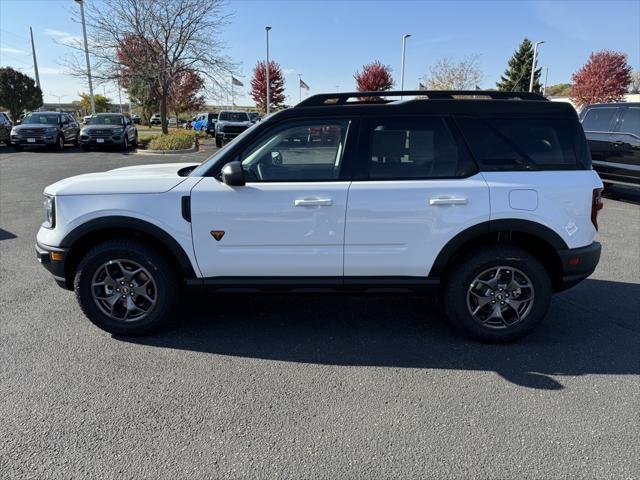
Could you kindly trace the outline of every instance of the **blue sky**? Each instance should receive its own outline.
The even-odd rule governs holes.
[[[481,87],[492,87],[506,67],[506,62],[523,38],[546,41],[540,51],[540,66],[549,68],[548,84],[568,82],[572,73],[584,63],[591,52],[606,49],[626,52],[634,69],[640,69],[640,2],[636,0],[624,1],[390,1],[287,1],[229,0],[226,10],[234,15],[222,34],[228,56],[239,65],[239,77],[246,86],[236,98],[236,103],[248,105],[252,102],[246,94],[253,66],[265,56],[265,25],[271,25],[270,44],[271,58],[280,63],[286,75],[288,104],[298,101],[297,72],[311,88],[309,94],[329,91],[354,89],[353,73],[364,64],[376,59],[392,67],[396,84],[399,85],[402,35],[407,32],[413,36],[407,42],[405,88],[417,87],[418,81],[439,58],[446,57],[457,60],[472,54],[480,54],[480,65],[485,75]],[[0,64],[19,68],[28,73],[33,72],[29,40],[29,26],[33,27],[41,79],[45,100],[69,102],[78,98],[78,92],[87,91],[83,81],[64,75],[63,58],[70,50],[59,42],[81,35],[81,27],[70,19],[77,6],[72,0],[0,0]],[[96,92],[118,99],[114,85],[97,86]]]

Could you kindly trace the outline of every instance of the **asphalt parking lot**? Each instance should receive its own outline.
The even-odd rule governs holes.
[[[447,478],[640,478],[640,193],[618,189],[609,194],[600,217],[603,257],[595,274],[582,284],[555,297],[545,324],[525,340],[506,346],[483,345],[464,340],[448,328],[434,301],[406,297],[224,296],[189,298],[177,326],[170,331],[144,338],[115,338],[95,328],[81,313],[73,294],[59,288],[36,260],[32,244],[42,217],[42,188],[67,176],[136,164],[178,161],[173,156],[155,157],[69,149],[64,152],[28,151],[17,153],[1,145],[0,149],[0,478]],[[206,158],[209,152],[182,156],[183,161]]]

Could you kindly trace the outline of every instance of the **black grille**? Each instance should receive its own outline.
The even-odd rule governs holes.
[[[41,136],[45,134],[45,129],[43,128],[24,128],[19,130],[19,133],[23,136]]]
[[[90,137],[95,138],[105,138],[110,137],[114,134],[112,130],[104,129],[106,130],[90,130],[89,133]]]
[[[241,126],[225,125],[223,128],[224,133],[242,133],[243,131],[247,129],[247,127],[245,126]]]

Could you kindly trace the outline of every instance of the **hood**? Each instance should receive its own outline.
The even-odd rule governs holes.
[[[25,124],[15,125],[13,128],[17,130],[27,129],[31,129],[52,128],[59,128],[59,126],[54,124],[45,124],[36,123],[32,124]]]
[[[84,130],[116,130],[114,129],[120,130],[125,127],[122,125],[116,125],[109,124],[105,125],[87,125],[82,128]]]
[[[217,123],[222,126],[223,125],[244,126],[249,126],[253,125],[251,121],[233,121],[221,120],[217,120]]]
[[[186,179],[177,172],[187,167],[197,166],[199,163],[184,163],[159,164],[124,167],[104,172],[85,174],[67,178],[46,187],[44,193],[50,195],[66,195],[135,194],[162,193],[170,190]]]

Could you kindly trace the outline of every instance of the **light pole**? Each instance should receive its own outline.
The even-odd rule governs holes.
[[[265,27],[266,37],[266,115],[270,115],[270,83],[269,72],[270,68],[269,51],[269,32],[271,29],[270,25]]]
[[[90,97],[91,111],[92,115],[95,115],[95,106],[90,66],[87,37],[86,30],[86,25],[84,11],[83,0],[73,0],[80,5],[81,18],[83,31],[84,45],[86,61],[87,68],[88,82]]]
[[[403,36],[402,45],[402,49],[401,70],[401,84],[400,88],[402,92],[404,89],[404,78],[405,60],[406,40],[412,35],[408,34],[404,34]],[[401,101],[403,98],[403,96],[401,96]]]
[[[51,96],[58,98],[58,107],[60,111],[62,110],[61,103],[61,98],[63,98],[67,96],[65,95],[56,95],[55,93],[51,92],[50,91]]]
[[[529,92],[533,92],[533,87],[535,74],[537,55],[538,44],[539,45],[544,43],[544,41],[539,41],[534,43],[534,49],[532,63],[532,67],[530,79]]]

